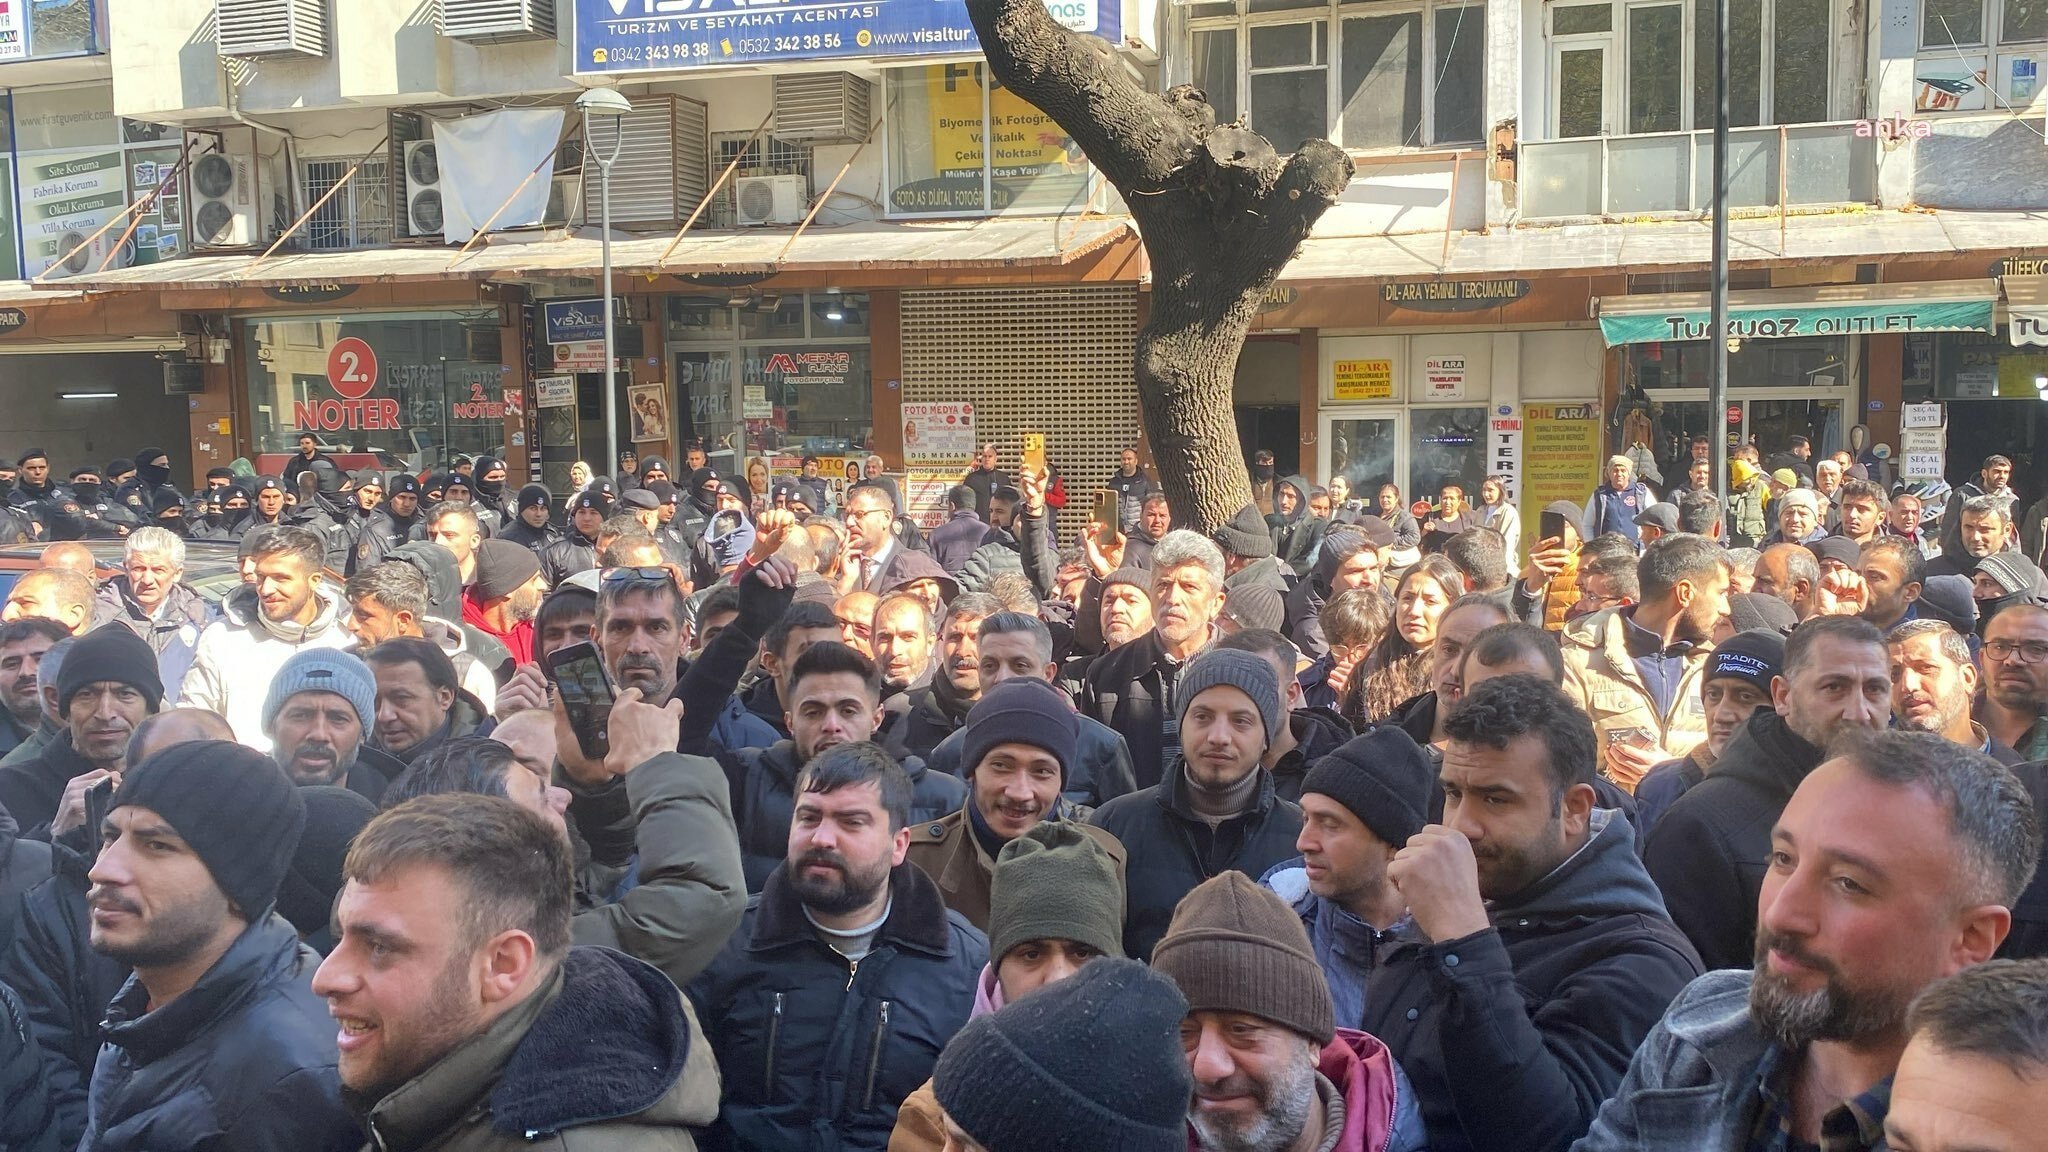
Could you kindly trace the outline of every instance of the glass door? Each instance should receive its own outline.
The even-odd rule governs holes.
[[[1751,399],[1747,401],[1743,435],[1747,441],[1754,442],[1765,460],[1789,448],[1790,437],[1796,434],[1808,437],[1816,460],[1846,446],[1846,428],[1843,422],[1844,400],[1838,396],[1810,397],[1787,399]]]
[[[1378,490],[1387,483],[1401,484],[1404,478],[1402,414],[1396,410],[1325,410],[1322,416],[1320,473],[1327,484],[1340,476],[1345,482],[1350,500],[1362,501],[1367,509],[1376,508]]]
[[[679,458],[690,441],[701,441],[709,463],[722,476],[740,475],[744,426],[739,417],[741,407],[736,398],[738,384],[732,351],[677,349],[672,351],[672,359]]]
[[[1664,488],[1682,485],[1692,435],[1725,433],[1730,451],[1745,443],[1754,443],[1765,460],[1788,449],[1791,435],[1805,435],[1809,440],[1816,458],[1845,447],[1851,398],[1847,389],[1747,389],[1732,391],[1725,411],[1717,414],[1708,408],[1704,389],[1652,390],[1647,393],[1652,402],[1653,451],[1663,473]]]

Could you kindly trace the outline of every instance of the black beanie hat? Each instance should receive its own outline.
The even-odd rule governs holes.
[[[1230,591],[1223,608],[1224,615],[1245,631],[1260,630],[1280,631],[1285,621],[1285,605],[1282,593],[1268,585],[1248,584]]]
[[[1948,623],[1960,634],[1967,636],[1975,633],[1978,615],[1970,578],[1962,575],[1945,574],[1927,577],[1917,602],[1920,616],[1941,620]]]
[[[1700,675],[1702,685],[1711,680],[1727,678],[1742,679],[1766,694],[1770,692],[1772,680],[1782,672],[1786,643],[1782,633],[1774,629],[1739,631],[1713,649]]]
[[[1194,1085],[1178,1032],[1189,1007],[1172,981],[1133,960],[1102,958],[1089,962],[1074,976],[1045,986],[994,1013],[969,1021],[942,1051],[932,1074],[933,1095],[956,1124],[982,1147],[1008,1152],[1058,1148],[1062,1152],[1183,1152],[1188,1146],[1186,1112]]]
[[[131,458],[117,457],[108,462],[104,475],[110,482],[115,477],[137,470],[135,463]],[[228,469],[222,468],[217,470],[231,475]],[[214,470],[210,470],[208,476],[212,475]]]
[[[30,459],[48,459],[48,453],[40,448],[30,448],[21,453],[16,462],[17,467],[24,466]]]
[[[387,498],[402,495],[411,495],[416,497],[421,494],[421,489],[418,479],[409,473],[400,473],[392,478],[386,489]]]
[[[132,805],[150,810],[165,820],[204,862],[218,887],[251,922],[261,919],[273,907],[307,821],[306,805],[292,782],[272,759],[248,747],[227,741],[200,741],[172,745],[125,773],[109,809]]]
[[[1796,611],[1783,600],[1771,593],[1736,593],[1729,597],[1729,619],[1736,632],[1768,630],[1786,633],[1798,624]]]
[[[122,624],[110,624],[90,632],[76,641],[58,668],[58,712],[65,713],[73,696],[89,684],[108,681],[130,685],[145,696],[151,714],[159,710],[164,694],[155,653],[137,635]]]
[[[328,928],[335,898],[341,889],[343,861],[353,838],[378,813],[375,805],[357,793],[340,786],[311,786],[298,789],[306,811],[305,828],[277,894],[277,909],[302,936],[310,936]]]
[[[1227,553],[1241,558],[1254,559],[1270,557],[1275,554],[1270,531],[1263,517],[1254,505],[1247,505],[1211,533],[1211,539]]]
[[[994,748],[1005,743],[1021,743],[1044,749],[1059,762],[1063,788],[1074,759],[1079,723],[1076,712],[1061,691],[1048,682],[1027,677],[1004,681],[984,693],[966,715],[962,733],[961,775],[971,779],[983,758]]]
[[[1385,724],[1357,736],[1319,760],[1304,777],[1301,792],[1325,795],[1347,808],[1381,841],[1398,849],[1429,823],[1428,815],[1436,785],[1436,773],[1423,749],[1402,729]]]
[[[545,486],[538,484],[527,484],[520,489],[517,496],[517,510],[522,511],[532,507],[550,507],[552,502],[552,495]]]
[[[235,474],[232,469],[224,466],[216,466],[206,471],[205,478],[209,480],[216,478],[233,479]],[[123,463],[118,460],[112,463]],[[110,472],[113,467],[110,463]]]

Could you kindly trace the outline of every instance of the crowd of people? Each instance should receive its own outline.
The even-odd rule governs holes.
[[[692,448],[679,483],[652,457],[554,494],[485,457],[428,477],[340,472],[309,437],[278,478],[224,477],[194,501],[172,489],[161,449],[57,480],[40,450],[1,470],[13,539],[49,542],[0,614],[0,1150],[679,1148],[880,1152],[1608,1152],[2017,1152],[2048,1123],[2048,883],[2039,871],[2048,801],[2048,580],[2002,457],[1933,520],[1850,462],[1735,458],[1725,507],[1702,466],[1660,501],[1620,455],[1587,500],[1520,517],[1506,476],[1418,501],[1276,474],[1269,452],[1247,459],[1252,502],[1211,532],[1185,529],[1135,447],[1097,488],[1096,518],[1064,540],[1065,482],[983,445],[936,527],[920,529],[892,484],[723,477]],[[216,603],[185,579],[189,539],[235,540],[241,581]],[[122,540],[106,567],[84,540]]]

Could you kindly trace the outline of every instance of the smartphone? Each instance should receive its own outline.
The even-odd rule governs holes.
[[[1020,467],[1022,471],[1034,474],[1042,477],[1046,475],[1047,469],[1044,437],[1042,433],[1024,433]]]
[[[1567,518],[1562,513],[1545,511],[1540,513],[1538,540],[1563,540]]]
[[[560,648],[548,655],[547,662],[550,678],[554,681],[582,753],[588,760],[602,760],[608,753],[608,722],[615,695],[595,646],[587,641]]]
[[[1608,746],[1619,745],[1639,751],[1653,751],[1659,747],[1655,733],[1636,727],[1609,729],[1605,734]]]
[[[113,777],[108,777],[89,787],[84,798],[84,827],[90,842],[97,844],[115,789]]]
[[[1102,526],[1098,541],[1104,544],[1113,544],[1120,527],[1119,493],[1108,488],[1095,491],[1092,515],[1093,520]]]

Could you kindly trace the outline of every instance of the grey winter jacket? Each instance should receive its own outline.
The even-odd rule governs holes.
[[[97,596],[99,610],[110,620],[117,620],[147,642],[158,657],[160,681],[166,685],[180,684],[194,657],[200,633],[218,616],[219,612],[189,586],[182,583],[171,585],[160,615],[152,617],[135,602],[127,574],[118,574],[102,585]]]
[[[1753,1024],[1747,1005],[1753,973],[1749,970],[1720,970],[1699,977],[1683,991],[1641,1045],[1617,1091],[1604,1103],[1586,1136],[1573,1145],[1572,1152],[1653,1152],[1682,1147],[1690,1152],[1744,1152],[1760,1103],[1758,1072],[1771,1044]]]

